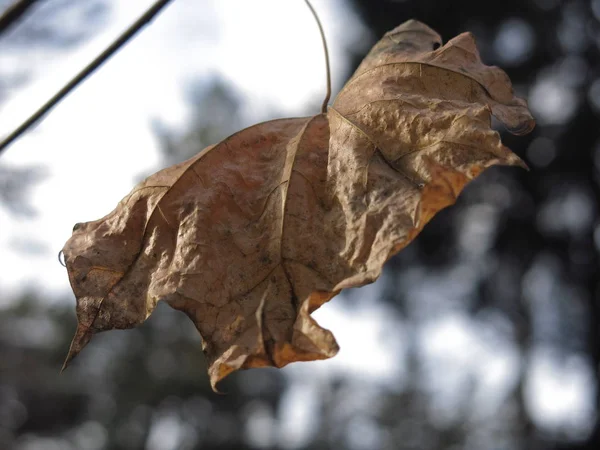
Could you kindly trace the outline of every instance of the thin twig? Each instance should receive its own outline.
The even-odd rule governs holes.
[[[327,90],[326,96],[324,100],[322,105],[321,112],[325,114],[327,111],[328,104],[331,96],[331,83],[330,66],[328,49],[325,34],[320,20],[315,10],[309,0],[304,0],[311,11],[316,21],[319,28],[320,33],[322,40],[326,64]]]
[[[162,8],[166,6],[171,0],[161,0],[154,3],[149,9],[106,49],[84,68],[70,81],[51,98],[17,128],[4,139],[0,143],[0,153],[22,134],[39,120],[81,82],[91,74],[118,50],[144,26],[154,18]]]
[[[0,16],[0,34],[3,34],[8,28],[16,23],[27,11],[30,7],[37,3],[37,0],[18,0],[9,5],[5,10]]]

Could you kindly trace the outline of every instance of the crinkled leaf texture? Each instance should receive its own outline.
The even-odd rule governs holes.
[[[482,65],[472,36],[465,32],[442,47],[439,35],[418,21],[409,21],[388,33],[377,43],[326,113],[312,117],[275,120],[250,127],[199,153],[193,158],[152,175],[133,189],[106,218],[79,225],[63,249],[70,279],[77,301],[78,326],[65,365],[100,331],[135,327],[149,316],[160,299],[189,316],[201,334],[213,389],[224,376],[238,369],[267,366],[283,367],[289,362],[330,358],[339,350],[334,336],[311,319],[312,312],[345,288],[373,283],[390,257],[408,244],[437,211],[453,203],[467,182],[494,164],[523,165],[520,159],[501,144],[499,134],[490,128],[492,114],[514,133],[524,134],[535,125],[524,101],[514,96],[508,76],[498,68]]]

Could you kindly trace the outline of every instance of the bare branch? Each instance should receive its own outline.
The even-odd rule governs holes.
[[[34,113],[10,134],[0,142],[0,153],[27,130],[37,122],[79,84],[107,60],[129,40],[144,26],[152,20],[171,0],[161,0],[156,2],[135,22],[108,47],[90,63],[85,67],[70,81],[45,103]]]
[[[0,35],[2,34],[19,20],[28,10],[33,5],[39,1],[37,0],[17,0],[10,5],[0,16]]]

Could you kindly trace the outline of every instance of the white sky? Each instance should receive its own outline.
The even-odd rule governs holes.
[[[283,0],[176,0],[140,34],[49,114],[40,125],[12,145],[1,157],[3,166],[43,165],[49,176],[34,189],[31,200],[39,215],[33,219],[18,218],[0,209],[0,306],[23,287],[40,289],[48,303],[71,297],[66,271],[55,258],[77,222],[95,220],[109,212],[134,185],[134,178],[158,170],[161,156],[148,124],[155,117],[172,126],[183,128],[188,112],[183,92],[187,81],[216,73],[228,79],[246,97],[245,126],[268,118],[269,111],[276,109],[288,116],[303,114],[307,104],[320,104],[324,91],[324,65],[320,37],[312,17],[302,1]],[[403,375],[404,333],[390,312],[376,304],[378,285],[363,291],[366,305],[352,312],[333,303],[315,314],[320,324],[333,330],[343,350],[330,361],[293,365],[286,371],[298,381],[288,394],[294,426],[310,428],[310,402],[293,402],[294,395],[306,400],[308,395],[318,396],[319,382],[338,373],[351,374],[358,380],[401,386]],[[443,376],[479,376],[487,390],[476,394],[487,402],[486,392],[497,393],[492,401],[502,402],[502,391],[512,384],[517,362],[509,347],[493,349],[481,342],[482,335],[463,317],[450,316],[427,325],[420,339],[426,356],[443,368]],[[0,136],[7,134],[96,55],[153,2],[147,0],[113,1],[109,24],[98,36],[71,51],[36,56],[33,66],[34,81],[16,91],[0,107]],[[534,413],[551,425],[564,423],[588,408],[585,372],[576,364],[552,377],[548,360],[541,356],[535,360],[534,383],[529,390]],[[335,93],[343,82],[338,75],[347,73],[344,47],[361,47],[366,41],[362,27],[342,0],[313,0],[328,34]],[[23,253],[13,242],[34,241],[48,250],[38,254]],[[10,62],[11,55],[0,52],[0,64]],[[563,391],[561,402],[543,400],[553,397]],[[306,387],[306,370],[311,370],[311,386]],[[462,347],[474,350],[468,354],[459,352]],[[306,434],[297,435],[298,444]],[[283,430],[289,425],[283,417]]]

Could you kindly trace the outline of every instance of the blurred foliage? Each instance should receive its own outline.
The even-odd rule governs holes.
[[[120,449],[249,448],[243,442],[243,412],[260,398],[260,403],[271,409],[281,387],[280,378],[274,371],[264,372],[258,377],[247,377],[244,384],[228,381],[220,387],[229,395],[219,396],[210,390],[197,333],[186,317],[162,304],[145,325],[134,330],[98,335],[91,351],[81,357],[81,361],[60,374],[59,369],[76,325],[70,306],[47,307],[39,298],[25,295],[14,307],[0,314],[0,449]]]
[[[38,167],[14,168],[4,165],[0,165],[0,206],[4,207],[11,213],[24,216],[30,216],[36,213],[28,203],[27,198],[33,185],[45,176],[44,171]]]
[[[166,160],[165,165],[175,164],[196,155],[201,150],[222,140],[240,129],[241,120],[239,112],[241,101],[233,86],[228,85],[223,79],[216,77],[208,80],[199,80],[188,85],[186,98],[192,111],[191,117],[188,121],[185,132],[175,132],[159,120],[155,120],[152,125],[155,134],[159,140]]]
[[[488,339],[494,336],[520,353],[517,378],[493,416],[484,422],[473,403],[452,413],[449,427],[430,427],[435,423],[437,392],[424,396],[430,410],[421,417],[421,424],[429,424],[422,434],[423,440],[412,446],[398,443],[396,448],[505,448],[509,449],[600,448],[599,405],[600,332],[598,234],[598,136],[600,93],[598,89],[600,33],[600,2],[583,0],[563,1],[546,0],[483,2],[464,0],[449,2],[419,1],[351,0],[375,38],[409,17],[424,21],[447,40],[467,30],[475,34],[484,62],[505,67],[518,93],[527,98],[539,125],[529,137],[513,137],[502,130],[504,142],[531,166],[530,172],[495,167],[471,185],[455,206],[438,215],[411,246],[390,262],[394,277],[387,299],[397,307],[409,323],[422,322],[425,315],[448,315],[458,311],[468,314],[472,323],[485,325]],[[535,408],[539,400],[532,399],[534,379],[543,364],[556,378],[565,366],[574,362],[591,382],[585,385],[584,418],[558,423]],[[430,282],[447,286],[440,304],[418,305],[417,300],[427,301],[423,286]],[[403,395],[390,404],[395,413],[415,415]],[[429,371],[417,357],[413,383],[417,384]],[[471,399],[478,385],[465,381],[464,399]],[[565,401],[559,391],[545,393],[556,396],[555,404]],[[357,65],[363,55],[354,56]],[[566,382],[556,389],[568,389]],[[457,303],[447,303],[456,296]]]
[[[0,38],[7,47],[26,49],[30,51],[42,48],[48,50],[72,47],[79,44],[99,31],[109,17],[110,8],[105,0],[81,0],[74,2],[67,0],[52,0],[50,1],[40,1],[33,5],[19,22],[10,28],[7,33]],[[4,11],[14,0],[0,0],[0,11]]]
[[[102,29],[108,19],[110,10],[106,0],[82,0],[75,2],[68,0],[53,0],[51,1],[40,1],[31,6],[23,16],[0,36],[0,63],[0,103],[4,100],[8,92],[17,89],[40,75],[36,69],[36,59],[46,58],[57,52],[63,52],[72,48],[93,36]],[[0,11],[4,11],[12,2],[12,0],[0,0]]]
[[[109,15],[109,8],[105,0],[81,0],[77,2],[66,0],[54,0],[35,2],[19,20],[12,24],[0,37],[0,107],[10,93],[18,93],[19,89],[40,75],[36,67],[36,58],[48,58],[52,52],[63,52],[81,43],[101,30]],[[27,196],[35,184],[43,179],[44,169],[38,166],[11,167],[0,162],[0,192],[1,206],[12,213],[29,216],[35,212],[27,202]],[[13,4],[12,0],[0,0],[0,13]]]

